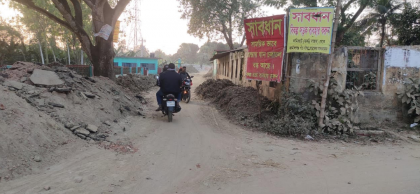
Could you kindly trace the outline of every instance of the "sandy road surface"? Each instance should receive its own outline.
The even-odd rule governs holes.
[[[203,101],[193,98],[191,104],[183,104],[182,113],[175,115],[173,123],[167,123],[166,118],[152,110],[157,106],[151,106],[149,114],[146,119],[140,118],[131,119],[134,125],[120,136],[130,137],[139,151],[133,154],[120,154],[100,148],[96,145],[85,145],[76,152],[63,154],[67,155],[61,162],[48,168],[39,170],[39,173],[8,182],[0,182],[0,193],[64,193],[68,194],[93,193],[122,193],[167,194],[172,193],[209,194],[213,193],[228,194],[272,194],[276,193],[295,194],[351,194],[373,193],[384,194],[420,194],[420,146],[411,144],[395,145],[361,146],[354,144],[305,142],[275,137],[242,129],[226,120],[213,108]],[[195,86],[204,80],[198,76],[194,81]],[[150,92],[149,98],[153,98],[154,92]],[[51,187],[44,191],[43,187]]]

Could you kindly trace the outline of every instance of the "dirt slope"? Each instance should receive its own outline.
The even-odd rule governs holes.
[[[55,165],[41,169],[38,173],[8,182],[0,182],[0,193],[64,193],[68,194],[91,193],[118,193],[171,194],[175,193],[202,194],[270,194],[274,193],[327,194],[375,193],[388,194],[400,193],[409,194],[417,194],[420,189],[420,167],[420,149],[419,145],[397,144],[389,144],[373,146],[362,146],[355,144],[322,142],[318,143],[284,139],[245,130],[232,124],[207,103],[193,97],[191,104],[182,104],[183,109],[181,113],[176,115],[173,123],[167,123],[165,118],[154,112],[150,112],[146,119],[132,118],[133,125],[120,135],[135,140],[133,146],[139,150],[132,154],[118,154],[103,149],[95,145],[84,147],[70,154]],[[198,84],[204,80],[198,77],[194,80]],[[149,92],[150,100],[154,99],[154,92]]]

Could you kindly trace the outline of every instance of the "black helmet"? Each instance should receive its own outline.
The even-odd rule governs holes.
[[[168,65],[164,65],[163,70],[164,71],[165,71],[170,67]]]

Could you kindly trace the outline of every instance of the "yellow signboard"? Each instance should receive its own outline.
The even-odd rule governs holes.
[[[316,53],[324,53],[329,54],[331,50],[331,42],[333,30],[334,8],[332,7],[319,8],[315,7],[316,8],[302,8],[290,9],[289,16],[289,22],[287,48],[287,53],[297,52]]]
[[[117,21],[115,25],[113,36],[113,42],[118,42],[119,37],[120,25],[120,21]]]

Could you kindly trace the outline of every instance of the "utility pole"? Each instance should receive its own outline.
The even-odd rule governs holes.
[[[141,41],[141,57],[145,56],[143,54],[144,46],[144,42],[145,42],[147,41],[143,38],[139,41]]]
[[[329,58],[327,71],[326,76],[326,82],[325,80],[322,96],[322,98],[320,111],[318,123],[319,129],[321,131],[324,124],[325,109],[327,96],[328,92],[329,83],[331,74],[331,68],[334,56],[334,50],[338,25],[341,8],[341,0],[338,0],[334,16],[335,17],[334,22],[333,33],[331,45],[331,53],[329,54]]]

